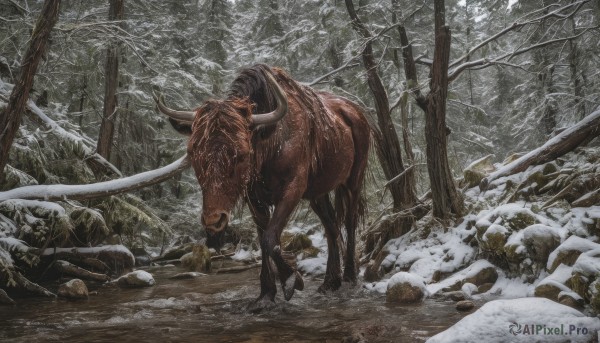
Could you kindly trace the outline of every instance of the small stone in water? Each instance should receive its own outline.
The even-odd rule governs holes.
[[[448,299],[450,299],[454,301],[461,301],[466,299],[466,296],[464,292],[462,291],[454,291],[450,292],[447,292],[443,294],[444,297]]]
[[[70,299],[88,299],[88,290],[86,284],[82,280],[78,279],[73,279],[60,285],[58,291],[58,296]]]
[[[469,300],[464,300],[456,303],[456,309],[460,311],[467,311],[471,310],[475,306],[473,302]]]
[[[183,273],[179,273],[169,278],[172,279],[192,279],[204,276],[206,276],[208,275],[203,273],[197,272],[185,272]]]
[[[146,287],[153,286],[155,283],[153,276],[149,273],[141,270],[137,270],[122,276],[117,280],[117,285],[124,287]]]

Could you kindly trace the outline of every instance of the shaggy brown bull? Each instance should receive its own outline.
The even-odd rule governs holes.
[[[360,107],[347,99],[328,93],[315,91],[296,82],[282,70],[261,64],[242,71],[232,84],[225,100],[209,100],[195,111],[177,111],[167,108],[159,97],[155,97],[159,110],[168,116],[175,129],[190,136],[187,151],[203,194],[202,223],[210,236],[219,236],[227,226],[231,211],[241,197],[247,203],[257,226],[262,253],[261,288],[260,297],[249,306],[250,311],[257,311],[273,304],[277,290],[275,279],[278,274],[286,301],[292,297],[295,290],[303,290],[303,280],[280,247],[280,236],[291,214],[302,199],[307,199],[325,228],[328,245],[328,257],[326,275],[319,291],[336,290],[341,286],[340,248],[337,239],[340,234],[339,223],[343,221],[347,234],[347,245],[343,277],[343,281],[356,282],[357,270],[355,259],[355,229],[363,208],[361,193],[370,143],[370,127]],[[335,209],[328,195],[335,190]]]

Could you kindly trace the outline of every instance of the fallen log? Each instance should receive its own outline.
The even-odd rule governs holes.
[[[576,124],[558,134],[539,147],[533,150],[494,172],[487,177],[483,179],[479,185],[480,191],[485,191],[492,182],[502,177],[508,176],[526,170],[529,166],[542,164],[553,160],[571,151],[580,145],[600,135],[600,107]]]
[[[33,294],[48,297],[52,297],[56,298],[56,294],[49,291],[45,288],[37,284],[30,281],[25,277],[18,272],[13,273],[13,277],[18,287],[16,288],[24,290]]]
[[[255,268],[261,267],[261,263],[257,263],[248,265],[240,266],[236,266],[230,267],[220,268],[215,271],[215,274],[228,273],[236,273],[248,270]]]
[[[83,185],[64,185],[60,184],[27,186],[17,188],[4,192],[0,192],[0,201],[11,199],[24,199],[35,200],[56,201],[68,199],[73,200],[86,200],[95,198],[104,197],[135,190],[162,182],[179,173],[190,166],[190,161],[187,154],[174,162],[164,167],[127,177],[116,179],[109,181]]]
[[[68,275],[78,277],[76,278],[91,280],[99,282],[106,282],[110,280],[109,276],[105,274],[94,273],[63,260],[57,260],[54,265],[54,268],[60,273]]]
[[[51,261],[58,260],[69,261],[86,266],[98,271],[105,273],[109,271],[116,275],[132,270],[135,264],[135,259],[132,253],[126,247],[119,245],[109,245],[105,246],[88,248],[81,247],[77,248],[48,248],[42,251],[41,256],[42,260]]]

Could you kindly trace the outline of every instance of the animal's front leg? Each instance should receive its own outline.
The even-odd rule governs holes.
[[[295,290],[301,290],[305,287],[302,278],[298,272],[287,262],[282,253],[282,249],[280,239],[281,234],[291,214],[299,202],[301,197],[297,187],[289,187],[282,197],[277,203],[271,219],[267,227],[261,238],[261,248],[264,253],[273,260],[277,268],[285,299],[290,300],[293,295]],[[263,267],[265,262],[263,259]]]
[[[274,302],[277,290],[276,287],[275,276],[276,272],[270,258],[267,254],[266,250],[262,248],[262,267],[260,276],[261,290],[259,297],[248,306],[248,310],[253,313],[257,313],[274,306],[275,302]],[[270,218],[269,207],[258,200],[254,198],[250,198],[248,204],[253,218],[257,226],[259,241],[262,242],[262,238],[267,228]]]

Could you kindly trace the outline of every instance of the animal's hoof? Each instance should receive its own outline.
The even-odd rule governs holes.
[[[304,284],[303,279],[301,275],[298,271],[295,271],[296,281],[295,279],[294,289],[302,291],[304,288]]]
[[[299,272],[295,271],[291,276],[286,279],[286,281],[282,283],[282,286],[285,300],[288,301],[292,298],[295,290],[304,290],[304,283],[302,278]]]
[[[275,302],[267,297],[263,297],[257,299],[250,303],[247,307],[247,311],[254,314],[269,310],[275,307]]]
[[[341,282],[338,276],[338,280],[326,279],[324,282],[318,289],[317,291],[320,293],[324,294],[331,291],[335,291],[339,289],[341,286]]]

